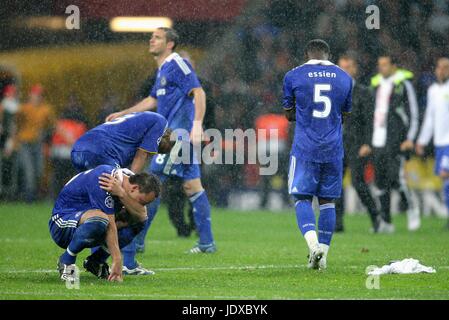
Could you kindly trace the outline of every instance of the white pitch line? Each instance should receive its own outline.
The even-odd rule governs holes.
[[[269,269],[282,269],[297,268],[306,267],[306,265],[262,265],[256,266],[227,266],[205,267],[184,267],[162,268],[151,268],[152,270],[157,271],[165,272],[166,271],[170,272],[171,271],[184,271],[207,270],[246,270]],[[34,270],[0,270],[0,273],[13,273],[11,274],[18,273],[54,273],[58,270],[50,269],[36,269]]]
[[[304,264],[302,265],[259,265],[237,266],[226,266],[204,267],[183,267],[161,268],[151,268],[152,270],[161,272],[182,271],[190,271],[213,270],[250,270],[273,269],[286,269],[305,268],[308,266]],[[52,269],[35,269],[33,270],[0,270],[0,274],[3,273],[9,274],[32,273],[55,273],[59,271]],[[364,270],[364,267],[360,266],[347,266],[344,268],[353,269],[359,269]],[[439,266],[441,267],[436,267],[436,269],[449,269],[449,266]]]
[[[135,294],[131,293],[127,294],[116,294],[102,293],[90,294],[80,293],[75,290],[71,290],[67,293],[60,293],[38,292],[0,292],[0,297],[3,295],[36,296],[41,296],[58,297],[62,296],[67,297],[94,297],[103,296],[114,298],[154,298],[160,298],[185,299],[236,299],[245,300],[256,299],[256,296],[207,296],[185,295],[179,295],[157,294]]]

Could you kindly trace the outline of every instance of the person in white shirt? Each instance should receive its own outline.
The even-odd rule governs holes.
[[[423,124],[416,145],[415,150],[418,155],[424,156],[424,148],[429,142],[432,137],[435,148],[435,174],[439,176],[443,179],[446,205],[449,212],[449,58],[439,58],[434,72],[438,81],[429,87],[427,95],[427,105]]]
[[[398,67],[398,59],[394,55],[386,54],[378,57],[378,67],[379,73],[371,79],[371,86],[375,94],[375,103],[372,141],[371,141],[375,172],[376,185],[379,190],[380,211],[382,219],[379,225],[378,233],[393,233],[395,228],[392,222],[391,209],[391,193],[393,189],[397,189],[406,206],[408,230],[413,231],[419,229],[421,221],[419,207],[416,200],[407,185],[404,173],[404,166],[414,148],[414,143],[419,129],[418,104],[412,82],[414,76],[412,72]]]

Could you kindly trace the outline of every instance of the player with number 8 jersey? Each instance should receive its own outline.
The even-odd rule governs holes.
[[[188,253],[214,253],[216,248],[211,225],[211,209],[206,190],[202,187],[199,155],[195,154],[193,145],[198,146],[201,142],[203,130],[202,124],[206,108],[206,95],[191,64],[174,51],[179,41],[178,33],[174,29],[162,27],[154,31],[149,42],[149,51],[153,56],[158,66],[157,75],[154,85],[149,96],[130,108],[108,115],[107,121],[137,111],[156,110],[167,119],[169,128],[173,129],[177,142],[168,156],[158,156],[153,159],[150,168],[151,172],[157,174],[163,183],[169,176],[175,176],[182,179],[182,187],[192,205],[195,223],[199,237],[198,241]],[[145,236],[158,209],[158,202],[154,201],[148,208],[149,218],[145,229],[133,243],[126,248],[125,260],[131,260],[136,251],[136,245],[143,249]]]
[[[343,114],[351,111],[352,79],[347,73],[329,61],[330,48],[325,41],[317,39],[309,42],[305,51],[307,62],[286,73],[284,80],[282,105],[289,121],[296,121],[294,139],[291,152],[288,185],[290,194],[294,196],[298,225],[309,247],[309,268],[325,269],[327,253],[335,226],[335,208],[334,199],[340,198],[342,187],[343,157],[342,125]],[[314,196],[318,197],[320,208],[320,215],[318,223],[318,237],[315,228],[316,223],[312,205],[312,200]]]

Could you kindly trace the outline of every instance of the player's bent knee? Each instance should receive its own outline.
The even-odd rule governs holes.
[[[192,179],[194,180],[189,180],[183,183],[183,189],[185,193],[187,196],[191,196],[195,194],[196,193],[203,191],[204,189],[201,183],[201,180],[199,179]]]
[[[108,215],[103,212],[99,210],[87,210],[82,216],[80,220],[80,224],[86,223],[85,222],[89,219],[95,217],[101,218],[107,220],[109,224],[109,219]]]

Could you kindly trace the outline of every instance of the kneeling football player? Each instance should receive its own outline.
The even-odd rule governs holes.
[[[85,248],[101,247],[85,260],[84,267],[90,272],[101,278],[106,278],[111,281],[122,281],[122,260],[120,249],[130,243],[133,239],[143,228],[147,219],[147,213],[145,205],[152,202],[159,196],[161,187],[159,179],[154,175],[146,173],[134,174],[126,169],[117,169],[109,165],[102,165],[93,169],[82,172],[70,180],[60,192],[54,206],[49,224],[50,233],[56,244],[65,250],[58,260],[58,268],[61,280],[73,282],[79,277],[75,263],[77,255]],[[110,254],[112,258],[112,265],[110,271],[106,261]]]

